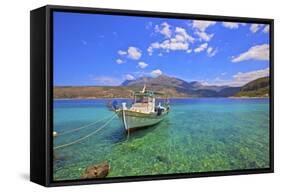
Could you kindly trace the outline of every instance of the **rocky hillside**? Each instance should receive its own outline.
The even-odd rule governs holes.
[[[214,86],[208,86],[196,81],[191,82],[187,82],[181,79],[164,75],[161,75],[156,78],[148,77],[144,77],[133,80],[127,80],[123,82],[120,86],[94,86],[74,87],[70,86],[66,87],[54,87],[54,98],[130,98],[133,92],[142,90],[145,83],[147,89],[163,93],[169,97],[179,98],[188,97],[245,97],[243,96],[252,97],[261,97],[268,96],[268,90],[269,86],[268,77],[258,79],[249,83],[242,87]]]
[[[131,97],[133,91],[125,87],[117,87],[111,86],[105,87],[97,86],[99,87],[93,86],[63,86],[61,87],[55,87],[54,90],[54,99],[67,98],[71,99],[75,98],[79,99],[80,98],[127,98]]]
[[[147,88],[153,90],[159,91],[161,92],[168,93],[169,96],[181,95],[184,97],[227,97],[232,96],[237,93],[240,89],[236,87],[220,86],[207,86],[197,81],[187,82],[181,79],[164,75],[161,75],[156,78],[149,77],[141,78],[134,80],[126,81],[122,83],[122,86],[131,87],[137,87],[142,88],[146,83]]]
[[[268,97],[269,95],[269,77],[265,77],[254,80],[248,83],[242,87],[241,88],[239,92],[234,95],[237,97]]]

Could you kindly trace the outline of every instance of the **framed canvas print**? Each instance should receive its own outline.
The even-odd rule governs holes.
[[[30,175],[31,181],[47,186],[167,179],[259,173],[273,173],[273,20],[269,19],[186,14],[56,6],[49,5],[31,11],[31,150]]]

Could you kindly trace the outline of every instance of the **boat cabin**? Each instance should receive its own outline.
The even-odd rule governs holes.
[[[153,92],[151,91],[142,91],[140,92],[135,92],[134,95],[134,101],[132,107],[131,106],[130,110],[143,113],[150,113],[155,111],[155,96]]]

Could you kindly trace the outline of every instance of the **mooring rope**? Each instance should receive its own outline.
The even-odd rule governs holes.
[[[111,117],[111,116],[112,115],[108,116],[102,119],[96,121],[89,124],[84,125],[80,127],[72,129],[68,131],[63,132],[58,134],[58,136],[60,136],[72,133],[83,129],[89,127],[105,120]]]
[[[70,146],[71,145],[78,143],[87,138],[95,134],[101,130],[113,120],[117,115],[118,114],[114,114],[106,123],[94,131],[87,135],[72,142],[66,144],[60,145],[56,147],[54,147],[54,149],[58,149]]]

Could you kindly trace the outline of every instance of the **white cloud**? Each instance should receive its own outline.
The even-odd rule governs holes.
[[[218,51],[216,48],[212,53],[208,54],[209,57],[212,57],[216,55]]]
[[[208,41],[212,40],[210,39],[215,35],[213,34],[207,34],[207,33],[203,31],[203,32],[198,31],[194,32],[199,36],[200,40]]]
[[[165,22],[160,25],[162,26],[156,25],[155,27],[155,31],[164,35],[166,38],[162,41],[151,43],[149,47],[148,46],[147,51],[150,56],[152,55],[154,50],[157,49],[161,49],[167,52],[174,51],[184,51],[188,50],[189,46],[189,43],[193,43],[195,40],[195,38],[188,34],[185,28],[179,27],[173,27],[167,23]]]
[[[159,42],[155,42],[153,43],[149,46],[153,49],[157,49],[161,47],[161,44]]]
[[[155,78],[161,75],[162,75],[162,71],[158,69],[154,70],[150,73],[151,76]]]
[[[269,25],[266,25],[263,30],[264,33],[268,33],[270,28],[269,29]]]
[[[121,64],[125,62],[121,59],[117,59],[116,62],[117,64]]]
[[[193,43],[195,39],[191,36],[187,34],[187,33],[185,29],[180,27],[176,27],[175,32],[176,34],[175,39],[176,37],[177,41],[181,41],[183,42],[187,41]]]
[[[139,62],[138,65],[141,69],[143,69],[147,67],[149,65],[147,63],[143,62]]]
[[[210,46],[207,50],[207,53],[210,54],[212,52],[213,48],[211,47]]]
[[[189,49],[185,52],[190,53],[193,51],[190,49]]]
[[[269,76],[269,68],[264,69],[260,70],[259,70],[247,72],[240,72],[234,75],[233,77],[234,79],[232,83],[233,86],[240,86],[244,85],[249,82],[262,77],[266,77]]]
[[[130,74],[126,74],[125,77],[126,80],[134,80],[136,78],[134,76]]]
[[[126,55],[128,53],[126,51],[120,50],[118,52],[119,55]]]
[[[127,51],[119,50],[118,53],[120,56],[124,56],[127,55],[127,58],[134,59],[132,60],[136,60],[140,59],[141,55],[142,55],[141,50],[135,47],[131,46],[129,46]]]
[[[150,56],[151,55],[152,55],[154,49],[162,49],[166,51],[167,52],[171,51],[170,50],[174,51],[181,50],[187,50],[189,46],[190,45],[186,42],[178,41],[177,39],[173,38],[172,39],[168,39],[163,41],[164,42],[158,43],[160,42],[155,42],[150,45],[147,50]]]
[[[189,45],[187,44],[189,43],[184,42],[180,42],[175,39],[171,39],[171,40],[164,42],[164,44],[162,44],[164,48],[165,47],[166,49],[175,50],[187,50]]]
[[[122,80],[113,77],[107,76],[95,76],[91,75],[90,77],[93,82],[97,85],[109,86],[109,85],[113,86],[116,85],[120,85],[121,81]]]
[[[170,38],[172,34],[172,32],[170,28],[171,26],[166,22],[162,23],[160,26],[158,25],[155,26],[155,32],[158,32],[165,36],[166,38]]]
[[[233,57],[232,62],[239,62],[247,60],[252,60],[250,59],[257,60],[269,60],[269,45],[267,44],[263,44],[261,45],[257,45],[252,47],[247,51],[243,53],[242,52],[239,56]]]
[[[216,55],[218,51],[217,47],[215,50],[213,47],[209,47],[207,50],[207,53],[209,57],[212,57]]]
[[[193,28],[195,28],[203,32],[204,31],[210,26],[214,25],[216,22],[212,21],[195,20],[194,20],[193,23]]]
[[[206,82],[205,80],[204,84],[206,85],[210,85],[225,86],[239,87],[244,85],[250,82],[251,81],[256,80],[256,79],[269,76],[269,68],[265,68],[265,69],[258,70],[246,72],[239,72],[232,76],[231,79],[221,79],[220,77],[216,77],[213,81]],[[221,73],[222,76],[226,75],[226,73]]]
[[[153,48],[151,44],[147,49],[147,51],[150,57],[153,53]]]
[[[261,29],[262,26],[263,28],[263,24],[251,24],[250,29],[250,30],[252,33],[256,33],[259,29]]]
[[[201,85],[206,86],[211,86],[216,85],[214,84],[211,82],[211,83],[207,81],[203,80],[197,80],[197,83],[198,81]]]
[[[128,58],[135,60],[136,60],[140,59],[141,55],[142,55],[140,50],[138,48],[134,47],[130,46],[132,47],[129,47],[127,52],[128,56]]]
[[[208,43],[204,43],[202,44],[198,47],[195,49],[194,50],[195,53],[198,53],[203,51],[208,47]]]
[[[223,22],[222,25],[227,28],[231,29],[235,29],[239,28],[239,23],[231,22]]]

